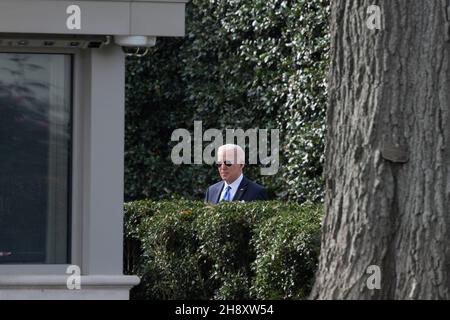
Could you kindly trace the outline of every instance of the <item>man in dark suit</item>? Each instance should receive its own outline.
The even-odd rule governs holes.
[[[209,187],[206,192],[205,201],[214,204],[224,201],[236,201],[245,202],[257,200],[268,200],[268,198],[264,187],[246,178],[242,172],[245,161],[245,153],[240,146],[232,144],[227,144],[219,147],[217,157],[217,165],[220,176],[223,180]]]

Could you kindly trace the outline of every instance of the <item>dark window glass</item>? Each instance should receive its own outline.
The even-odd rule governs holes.
[[[59,54],[34,54],[0,53],[0,264],[13,263],[54,264],[69,263],[69,252],[71,161],[71,105],[72,71],[71,55]]]

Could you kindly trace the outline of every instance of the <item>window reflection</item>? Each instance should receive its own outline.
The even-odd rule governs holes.
[[[60,54],[34,54],[0,53],[0,263],[44,263],[51,264],[68,262],[69,214],[71,139],[71,56]]]

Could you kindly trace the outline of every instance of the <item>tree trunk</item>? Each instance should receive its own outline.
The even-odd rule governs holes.
[[[325,172],[326,183],[325,214],[319,267],[311,299],[450,299],[450,62],[450,44],[447,40],[447,7],[450,3],[445,0],[406,0],[364,1],[336,0],[332,3],[331,21],[331,67],[329,77],[329,103],[327,118],[328,127]],[[370,5],[380,5],[382,18],[382,30],[371,30],[366,26],[367,10]],[[367,284],[371,276],[366,270],[372,265],[379,266],[381,273],[381,289],[370,289]]]

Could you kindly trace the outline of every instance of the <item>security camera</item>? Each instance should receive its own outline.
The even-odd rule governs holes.
[[[114,40],[117,45],[120,45],[124,53],[128,56],[132,56],[141,57],[145,56],[148,52],[148,48],[155,46],[156,42],[156,37],[150,36],[114,36]]]

